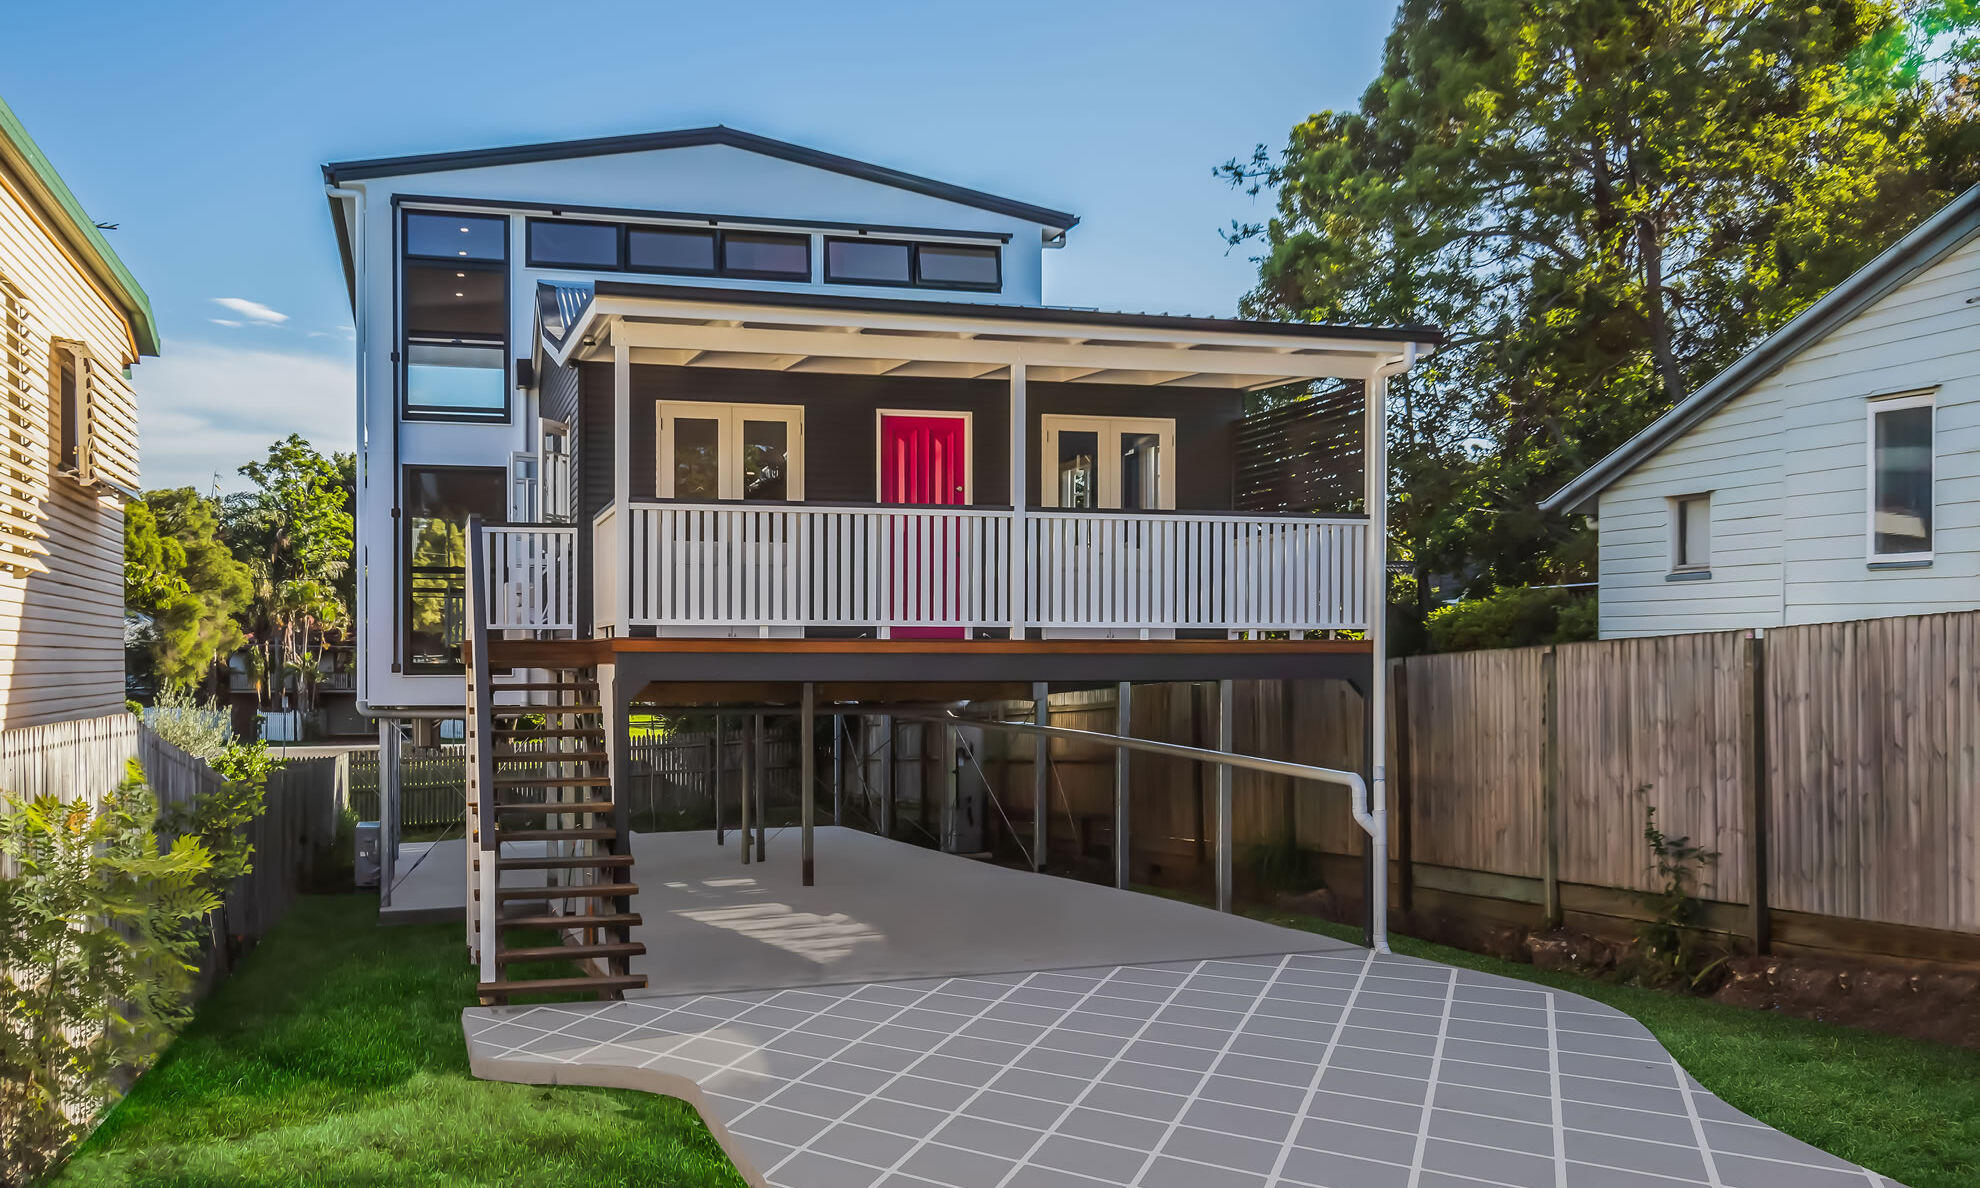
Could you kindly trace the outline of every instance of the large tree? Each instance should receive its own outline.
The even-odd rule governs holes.
[[[142,658],[159,684],[191,686],[207,676],[215,662],[232,653],[246,638],[235,618],[247,609],[252,593],[248,568],[236,559],[221,538],[217,503],[188,488],[155,490],[125,508],[125,595],[127,608],[149,619],[149,629],[142,633]]]
[[[1244,301],[1248,314],[1291,319],[1441,324],[1447,346],[1394,391],[1397,546],[1425,573],[1458,574],[1469,590],[1591,577],[1593,541],[1576,520],[1540,514],[1537,501],[1622,442],[1973,180],[1980,144],[1967,74],[1975,22],[1972,0],[1806,0],[1403,0],[1378,76],[1355,111],[1318,113],[1294,128],[1288,146],[1222,167],[1233,184],[1276,192],[1277,211],[1267,224],[1233,226],[1231,240],[1263,244],[1259,287]]]
[[[225,497],[226,534],[236,554],[252,570],[254,594],[248,621],[269,697],[293,691],[297,708],[311,709],[324,632],[349,622],[353,563],[352,466],[346,454],[323,455],[298,435],[292,435],[271,445],[265,460],[243,464],[238,471],[254,485],[250,490]]]

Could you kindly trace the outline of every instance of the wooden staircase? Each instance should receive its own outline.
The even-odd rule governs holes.
[[[471,802],[470,876],[477,920],[492,923],[492,934],[479,937],[479,944],[493,947],[481,965],[496,974],[477,985],[483,1001],[500,1003],[517,993],[589,991],[610,998],[647,985],[646,977],[629,971],[630,959],[645,953],[644,944],[630,940],[630,929],[642,921],[629,907],[638,888],[630,879],[633,861],[624,807],[613,793],[608,732],[624,724],[609,722],[596,679],[588,673],[569,673],[554,681],[490,684],[491,693],[528,692],[535,705],[474,705],[479,663],[470,677],[470,757],[489,787]],[[512,978],[510,965],[558,959],[576,960],[588,973],[576,978]],[[562,945],[514,944],[515,933],[549,929],[571,938]],[[474,738],[476,724],[486,729],[485,738]]]

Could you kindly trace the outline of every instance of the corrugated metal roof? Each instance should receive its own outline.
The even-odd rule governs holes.
[[[558,350],[563,347],[573,329],[582,319],[594,299],[594,285],[589,282],[561,282],[539,281],[537,288],[539,330]]]
[[[138,355],[156,356],[160,349],[155,319],[147,295],[8,105],[0,99],[0,151],[0,160],[22,171],[29,185],[37,185],[79,250],[129,318]]]

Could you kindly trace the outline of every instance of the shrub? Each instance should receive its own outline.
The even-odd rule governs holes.
[[[179,837],[162,854],[155,828],[159,806],[132,763],[130,776],[95,809],[84,800],[6,798],[0,809],[0,850],[15,861],[19,871],[0,882],[0,1124],[0,1177],[29,1182],[60,1157],[115,1095],[121,1079],[150,1061],[187,1016],[199,943],[194,925],[218,907],[218,896],[201,884],[212,858],[197,837]]]
[[[202,704],[190,690],[167,684],[159,690],[154,705],[143,714],[144,721],[160,738],[199,758],[212,762],[232,741],[231,719],[227,711],[214,704]]]
[[[1424,624],[1430,651],[1452,652],[1570,642],[1596,638],[1595,599],[1586,593],[1558,588],[1513,587],[1496,589],[1492,594],[1442,607],[1431,612]]]

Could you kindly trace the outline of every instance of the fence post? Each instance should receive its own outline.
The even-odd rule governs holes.
[[[1407,661],[1398,659],[1392,663],[1391,701],[1395,722],[1391,737],[1395,751],[1392,788],[1395,795],[1391,820],[1393,824],[1392,837],[1396,852],[1398,885],[1396,906],[1399,912],[1408,913],[1413,909],[1413,775],[1411,761],[1410,711]]]
[[[1743,645],[1741,726],[1742,778],[1746,815],[1745,845],[1749,882],[1750,932],[1756,954],[1771,952],[1771,932],[1767,835],[1769,829],[1767,703],[1764,630],[1756,629],[1749,633]]]
[[[1550,645],[1542,651],[1543,703],[1544,730],[1541,781],[1543,914],[1545,928],[1559,928],[1563,920],[1559,882],[1559,831],[1558,827],[1559,761],[1559,705],[1556,649]]]

